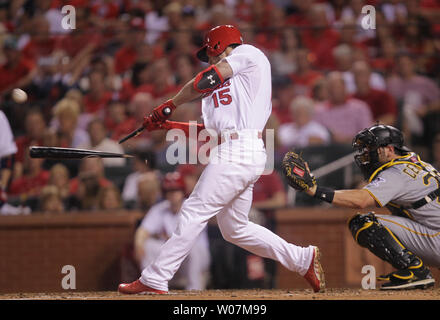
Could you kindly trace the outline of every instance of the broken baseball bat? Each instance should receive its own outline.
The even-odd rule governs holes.
[[[133,157],[132,155],[117,153],[97,151],[92,150],[72,148],[50,147],[31,146],[29,149],[29,154],[31,158],[59,159],[81,159],[89,157],[112,158],[129,158]]]

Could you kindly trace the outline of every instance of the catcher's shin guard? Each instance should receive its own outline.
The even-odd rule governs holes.
[[[422,268],[423,264],[422,260],[405,248],[403,244],[398,239],[390,230],[378,222],[378,220],[372,212],[365,214],[357,214],[349,220],[349,228],[356,242],[360,245],[368,249],[375,255],[391,264],[395,268],[400,270],[405,269],[415,269]]]

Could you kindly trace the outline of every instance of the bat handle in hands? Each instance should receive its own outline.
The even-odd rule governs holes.
[[[176,107],[171,99],[165,102],[154,109],[151,114],[152,120],[154,120],[154,122],[163,122],[169,118]]]
[[[171,115],[173,111],[176,107],[171,99],[164,103],[154,109],[150,115],[144,117],[143,124],[142,126],[120,140],[119,143],[120,144],[126,141],[131,138],[138,136],[142,131],[146,129],[149,131],[151,131],[163,128],[163,125],[166,121]]]
[[[167,117],[167,118],[171,115],[172,111],[173,110],[169,107],[165,107],[162,111],[163,115]]]

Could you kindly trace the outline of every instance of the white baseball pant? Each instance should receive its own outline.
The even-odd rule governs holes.
[[[301,247],[287,242],[266,228],[249,221],[248,216],[252,203],[252,193],[254,184],[264,170],[266,159],[266,154],[263,141],[249,132],[239,131],[239,138],[235,140],[228,140],[220,145],[211,156],[212,161],[206,166],[193,191],[187,200],[183,204],[181,210],[181,219],[176,230],[164,245],[156,260],[142,271],[140,281],[144,284],[158,290],[168,291],[168,281],[172,279],[179,267],[190,251],[195,242],[197,237],[212,217],[217,216],[218,225],[224,238],[228,241],[257,255],[279,261],[284,267],[301,275],[306,273],[313,257],[313,246]]]

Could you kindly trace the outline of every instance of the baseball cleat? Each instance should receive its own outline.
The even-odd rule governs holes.
[[[118,292],[125,294],[167,294],[168,292],[166,291],[158,290],[145,285],[141,283],[139,279],[135,281],[130,283],[128,283],[120,284],[118,288]]]
[[[312,287],[314,292],[323,292],[325,289],[325,281],[324,272],[321,263],[320,264],[321,255],[320,251],[318,247],[314,247],[313,255],[311,263],[308,270],[304,276],[304,277]]]
[[[383,290],[390,290],[427,289],[435,285],[435,280],[432,276],[431,271],[425,267],[420,270],[409,269],[399,270],[389,274],[388,277],[389,282],[383,284],[380,289]],[[386,277],[383,278],[386,279]]]

